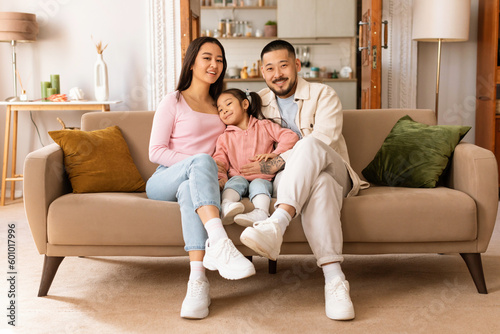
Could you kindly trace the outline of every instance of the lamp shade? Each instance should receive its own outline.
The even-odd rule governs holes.
[[[470,0],[413,0],[413,40],[422,41],[434,42],[440,39],[444,42],[468,41],[470,16]]]
[[[9,42],[13,41],[22,42],[31,42],[35,41],[39,30],[35,14],[12,12],[0,12],[0,42]]]

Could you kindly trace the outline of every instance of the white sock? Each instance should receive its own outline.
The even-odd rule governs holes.
[[[335,262],[325,265],[322,266],[322,267],[325,278],[325,284],[331,282],[335,277],[340,276],[341,280],[345,280],[345,276],[341,269],[340,262]]]
[[[190,273],[189,280],[195,280],[202,279],[206,280],[205,267],[204,269],[203,262],[201,261],[191,261],[190,264]]]
[[[269,217],[269,208],[271,199],[267,195],[263,194],[259,194],[255,196],[254,196],[252,200],[252,202],[255,208],[258,209],[263,210]]]
[[[221,199],[222,199],[222,202],[228,202],[226,201],[233,202],[239,202],[240,200],[240,196],[238,192],[233,189],[228,188],[223,191]]]
[[[282,232],[282,234],[284,234],[286,229],[288,226],[292,218],[289,213],[285,210],[280,208],[277,208],[273,213],[271,216],[272,219],[277,219]]]
[[[228,237],[226,232],[222,224],[222,222],[220,218],[213,218],[204,224],[205,228],[207,231],[210,242],[213,244],[217,243],[220,239],[223,239]]]

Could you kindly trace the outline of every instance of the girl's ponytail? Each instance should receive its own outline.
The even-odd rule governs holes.
[[[246,99],[250,102],[249,107],[247,110],[247,114],[257,119],[267,119],[262,112],[262,100],[259,94],[255,92],[245,91],[235,88],[224,90],[219,96],[226,93],[232,95],[237,98],[240,103]]]
[[[249,92],[245,93],[250,96],[250,99],[248,99],[250,102],[249,109],[248,107],[247,113],[257,119],[265,119],[265,118],[262,112],[262,100],[259,94],[255,92]]]

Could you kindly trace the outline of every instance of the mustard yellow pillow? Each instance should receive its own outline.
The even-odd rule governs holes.
[[[74,193],[103,192],[141,192],[145,190],[145,183],[133,161],[127,144],[120,130],[116,125],[105,129],[92,131],[67,130],[49,131],[49,135],[62,149],[64,153],[64,162]]]

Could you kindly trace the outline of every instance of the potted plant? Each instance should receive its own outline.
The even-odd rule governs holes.
[[[276,21],[270,21],[272,20],[265,22],[264,33],[264,37],[276,37],[277,35],[277,25]]]

